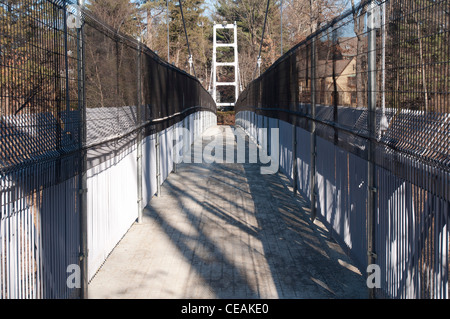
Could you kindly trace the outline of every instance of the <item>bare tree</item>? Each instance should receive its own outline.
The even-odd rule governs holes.
[[[141,4],[139,10],[141,14],[141,18],[143,21],[141,25],[141,34],[143,35],[142,42],[146,45],[153,50],[155,47],[155,39],[157,35],[158,29],[158,25],[163,24],[163,16],[165,19],[166,9],[165,0],[141,0]]]
[[[357,39],[357,57],[356,68],[357,102],[358,106],[366,106],[366,98],[365,94],[366,86],[363,76],[365,68],[365,63],[366,55],[363,53],[366,52],[367,48],[366,38],[364,34],[365,20],[365,15],[367,11],[367,6],[361,6],[357,7],[354,0],[351,0],[352,10],[353,8],[353,13],[354,31],[356,35]]]
[[[128,0],[93,0],[88,6],[89,10],[102,21],[112,27],[116,31],[132,36],[137,36],[139,29],[139,20],[137,17],[138,12],[136,4]]]

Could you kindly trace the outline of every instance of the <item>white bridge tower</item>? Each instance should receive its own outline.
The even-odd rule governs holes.
[[[213,55],[212,78],[212,96],[217,105],[220,110],[227,107],[234,107],[240,93],[239,78],[238,48],[237,39],[237,27],[236,22],[233,24],[227,24],[227,22],[223,22],[222,24],[218,24],[214,21],[213,42]],[[226,103],[222,102],[218,102],[218,93],[217,86],[235,86],[235,95],[234,102],[230,102]],[[234,82],[217,82],[217,68],[220,67],[234,67]],[[227,47],[234,48],[234,62],[217,62],[217,48],[221,47]],[[234,39],[233,43],[217,43],[217,29],[230,29],[234,32],[233,39]]]

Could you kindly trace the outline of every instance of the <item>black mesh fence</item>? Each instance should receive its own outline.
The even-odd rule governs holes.
[[[383,288],[377,291],[378,296],[432,298],[449,297],[449,239],[448,230],[450,203],[450,9],[449,1],[413,0],[390,0],[386,1],[364,1],[323,26],[305,40],[294,47],[248,86],[240,96],[236,106],[237,117],[248,122],[248,111],[295,125],[298,131],[310,138],[296,142],[298,146],[293,162],[311,168],[307,185],[313,211],[317,209],[327,221],[339,219],[360,223],[360,230],[346,225],[329,225],[340,234],[349,227],[354,231],[343,242],[359,231],[365,247],[356,253],[362,265],[367,266],[367,251],[381,265],[383,273]],[[364,176],[356,185],[352,184],[362,171]],[[356,243],[345,243],[355,253]],[[362,167],[352,166],[357,157]],[[310,154],[303,159],[297,156],[305,153]],[[366,190],[364,196],[359,196],[360,189]]]
[[[0,298],[67,298],[80,296],[80,290],[69,288],[67,282],[67,265],[80,265],[85,249],[82,243],[86,230],[85,185],[82,178],[88,169],[113,157],[125,150],[135,146],[144,138],[172,126],[191,114],[200,111],[216,112],[215,103],[197,79],[165,62],[138,41],[114,30],[71,0],[0,0],[0,204],[1,212],[0,235]]]
[[[449,1],[399,1],[365,1],[328,24],[293,48],[273,65],[259,78],[252,82],[239,99],[237,110],[252,110],[259,114],[280,119],[309,129],[308,123],[315,121],[317,134],[367,158],[359,149],[371,138],[367,122],[369,90],[376,92],[376,121],[375,134],[378,147],[391,149],[398,153],[404,153],[436,166],[446,171],[450,170],[449,137],[449,87],[448,82],[450,69],[449,32]],[[376,39],[373,48],[369,48],[367,16],[372,2],[374,3]],[[369,88],[369,63],[368,52],[375,51],[375,59],[372,67],[377,77],[374,87]],[[313,96],[316,115],[312,115],[311,105]],[[378,164],[387,165],[385,161],[378,157]],[[311,91],[312,83],[315,87],[314,97]],[[312,57],[316,60],[312,66]]]
[[[48,0],[34,1],[0,1],[1,27],[1,82],[0,93],[1,131],[0,162],[3,173],[26,165],[51,160],[86,149],[90,149],[130,134],[136,134],[139,129],[149,132],[160,131],[178,122],[188,115],[201,109],[215,112],[215,104],[197,79],[160,59],[157,55],[133,38],[117,32],[87,11],[80,12],[74,1],[52,1]],[[87,126],[85,141],[81,140],[81,128]],[[84,106],[86,111],[85,122],[81,122],[81,113]],[[82,27],[75,24],[82,20]]]
[[[133,141],[130,135],[136,137],[141,132],[144,137],[172,126],[191,114],[203,110],[215,112],[216,106],[210,95],[193,76],[160,59],[156,54],[136,40],[116,32],[85,11],[84,15],[84,40],[86,108],[86,120],[87,130],[86,145],[91,153],[98,157],[110,152],[110,147],[103,148],[112,141],[127,136],[129,141]]]
[[[0,14],[3,20],[0,26],[1,42],[0,68],[1,67],[0,98],[1,130],[0,163],[2,173],[29,165],[62,157],[79,150],[79,137],[77,129],[79,125],[77,82],[76,32],[69,30],[66,24],[67,12],[61,8],[62,3],[45,1],[1,1],[0,6]],[[76,169],[72,174],[78,174]]]

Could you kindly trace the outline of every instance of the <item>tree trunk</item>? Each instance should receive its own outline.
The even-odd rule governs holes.
[[[150,8],[147,12],[147,37],[146,41],[147,46],[153,50],[153,35],[152,28],[153,18],[151,14],[151,11]]]
[[[364,28],[366,8],[361,8],[358,13],[355,9],[354,0],[352,0],[352,7],[354,11],[353,15],[354,25],[354,31],[357,37],[357,51],[356,74],[356,79],[357,101],[357,106],[366,106],[365,95],[365,87],[363,77],[363,64],[364,42]]]
[[[179,43],[177,43],[176,57],[175,64],[176,67],[180,68],[179,61],[180,53],[181,51]]]
[[[419,51],[420,61],[422,76],[422,82],[423,90],[425,98],[425,112],[428,112],[428,94],[426,78],[426,72],[423,54],[423,45],[421,37],[420,25],[420,21],[417,21],[417,32],[419,44]]]

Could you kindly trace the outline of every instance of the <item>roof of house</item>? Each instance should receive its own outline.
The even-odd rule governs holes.
[[[329,60],[330,61],[323,60],[319,60],[317,64],[316,73],[317,71],[317,77],[322,78],[332,77],[334,73],[338,78],[344,71],[347,67],[352,61],[352,59],[347,59],[345,60],[335,60],[337,61]]]

